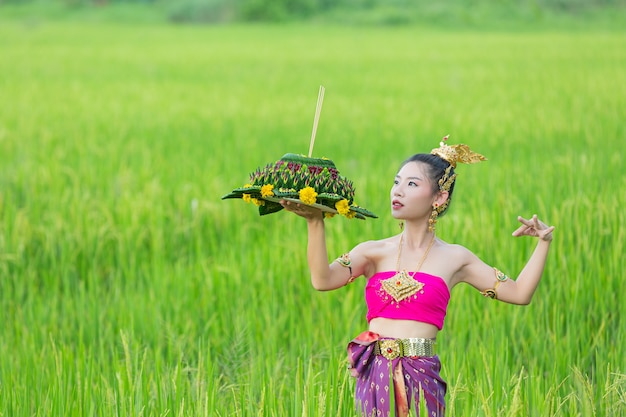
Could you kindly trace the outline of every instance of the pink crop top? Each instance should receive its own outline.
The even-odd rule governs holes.
[[[384,288],[381,282],[394,276],[396,271],[377,272],[369,278],[365,289],[365,297],[368,309],[366,318],[369,323],[373,318],[382,317],[382,318],[412,320],[428,323],[436,326],[440,331],[443,327],[444,321],[450,296],[450,291],[445,281],[440,277],[420,272],[409,272],[409,275],[418,281],[418,291],[409,297],[396,301]]]

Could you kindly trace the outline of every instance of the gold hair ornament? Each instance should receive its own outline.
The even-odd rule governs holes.
[[[456,167],[458,162],[467,164],[471,164],[486,160],[484,156],[470,150],[469,146],[463,144],[451,145],[444,144],[450,135],[446,135],[440,143],[440,147],[432,150],[431,154],[437,155],[451,164],[445,169],[443,176],[438,181],[439,191],[448,193],[456,178],[456,173],[451,174],[452,169]],[[433,228],[436,221],[437,215],[441,214],[448,207],[449,199],[442,204],[434,207],[430,223]]]
[[[450,189],[456,178],[456,173],[449,175],[452,168],[452,164],[445,169],[443,176],[439,179],[438,184],[440,192],[449,192]],[[438,215],[442,213],[447,207],[449,203],[449,198],[443,204],[434,206],[432,216],[434,216],[432,224],[434,224]]]
[[[443,176],[439,179],[438,183],[440,191],[449,191],[456,177],[456,173],[450,175],[451,170],[453,167],[451,163],[446,169],[444,172]]]
[[[467,164],[471,164],[486,160],[486,158],[482,155],[474,152],[470,150],[469,146],[463,144],[451,145],[444,144],[450,135],[446,135],[440,143],[439,148],[432,149],[431,154],[436,155],[449,162],[452,167],[456,168],[458,162]]]

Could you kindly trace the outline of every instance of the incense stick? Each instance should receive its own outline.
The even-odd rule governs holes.
[[[315,137],[318,123],[322,105],[323,101],[324,94],[325,88],[321,85],[318,93],[318,97],[315,116],[313,126],[312,133],[309,150],[308,157],[311,157],[314,145]]]

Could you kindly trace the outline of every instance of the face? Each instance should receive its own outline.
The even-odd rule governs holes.
[[[390,193],[392,214],[394,218],[407,220],[427,216],[431,213],[436,196],[433,192],[431,182],[427,174],[427,166],[420,162],[409,162],[402,167],[398,172],[396,176]]]

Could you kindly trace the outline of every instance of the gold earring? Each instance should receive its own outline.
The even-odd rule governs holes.
[[[404,222],[402,221],[400,221],[398,225],[399,225],[400,230],[403,231],[404,227]]]
[[[435,226],[437,221],[438,213],[439,215],[438,208],[438,204],[435,203],[433,206],[433,209],[431,213],[430,217],[428,221],[429,225],[428,226],[428,231],[430,232],[434,232],[435,230]]]

